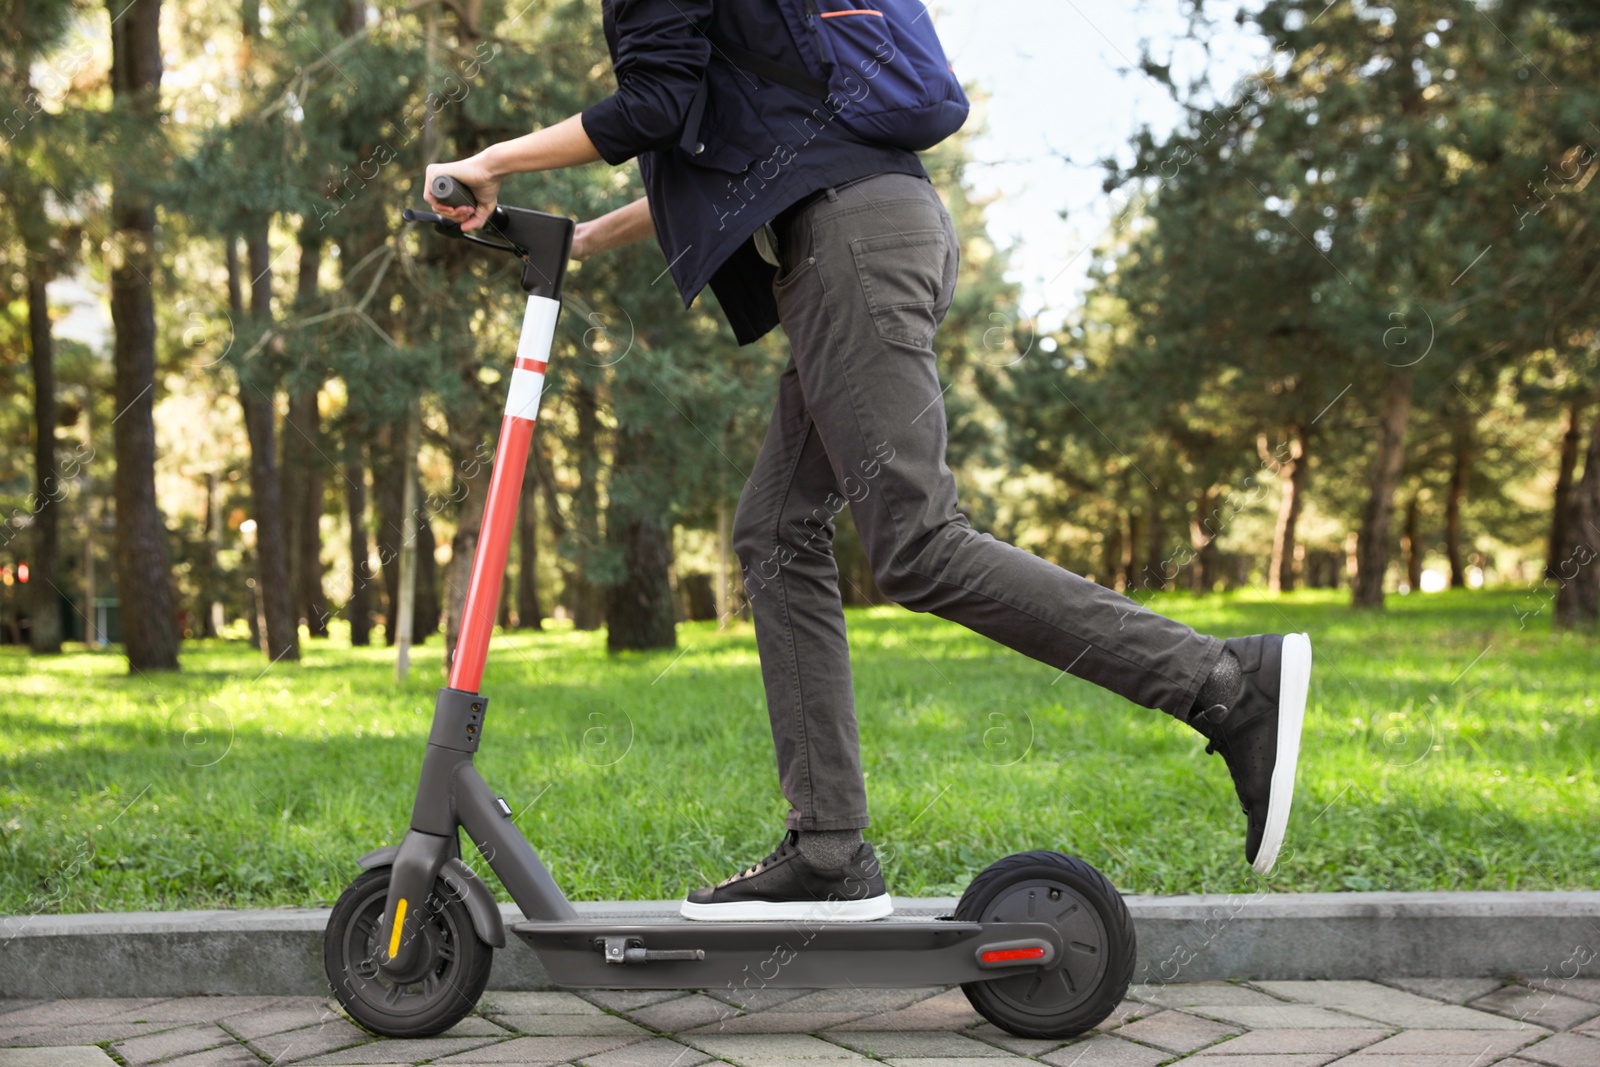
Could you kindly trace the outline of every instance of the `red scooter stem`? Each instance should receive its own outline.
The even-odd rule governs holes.
[[[461,625],[447,685],[459,691],[478,694],[495,621],[513,532],[516,527],[523,481],[559,305],[556,300],[530,295],[519,342],[470,581],[464,605]]]
[[[535,423],[508,415],[503,418],[480,535],[448,683],[453,690],[478,693],[491,635],[497,618],[499,600],[513,532],[515,528],[523,480]]]

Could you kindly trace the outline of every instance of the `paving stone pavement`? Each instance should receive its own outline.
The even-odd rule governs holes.
[[[1600,981],[1545,978],[1533,981],[1419,979],[1141,985],[1095,1030],[1070,1041],[1016,1037],[981,1019],[958,988],[820,990],[489,992],[473,1015],[436,1039],[377,1039],[351,1023],[334,1001],[319,997],[199,997],[160,999],[0,1000],[0,1067],[397,1067],[511,1064],[535,1067],[1156,1067],[1328,1067],[1600,1067]]]

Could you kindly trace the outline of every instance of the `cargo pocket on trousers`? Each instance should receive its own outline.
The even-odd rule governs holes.
[[[930,344],[939,320],[937,305],[944,288],[948,238],[943,230],[919,230],[857,239],[850,242],[866,305],[881,338],[923,348]]]

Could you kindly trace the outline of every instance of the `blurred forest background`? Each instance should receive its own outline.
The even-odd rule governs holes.
[[[233,0],[0,0],[0,640],[50,653],[66,641],[121,642],[135,670],[176,669],[184,638],[247,637],[274,663],[338,628],[356,645],[395,640],[403,561],[414,551],[413,640],[447,649],[462,605],[520,313],[513,266],[400,222],[429,160],[455,158],[578,111],[614,86],[594,0]],[[1444,0],[1388,3],[1264,0],[1249,18],[1274,51],[1220,106],[1192,106],[1181,128],[1133,133],[1131,162],[1107,162],[1105,188],[1129,194],[1110,231],[1092,248],[1091,290],[1058,332],[1036,331],[965,176],[982,100],[967,131],[925,156],[962,234],[962,285],[937,342],[951,429],[951,460],[974,524],[1141,600],[1164,590],[1343,588],[1357,609],[1444,587],[1516,586],[1523,624],[1595,629],[1600,515],[1600,11],[1586,0]],[[570,274],[501,623],[606,628],[611,649],[671,647],[676,619],[732,618],[742,610],[739,568],[726,547],[732,511],[761,439],[786,348],[780,333],[740,350],[709,300],[684,313],[654,244],[584,262]],[[633,165],[521,176],[502,189],[503,201],[589,219],[640,195]],[[836,548],[848,601],[878,601],[870,570],[847,525]],[[1148,56],[1143,69],[1184,102],[1200,96]]]

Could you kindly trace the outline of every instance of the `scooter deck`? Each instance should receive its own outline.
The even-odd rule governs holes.
[[[711,922],[685,919],[670,909],[641,909],[574,921],[514,923],[509,929],[533,947],[553,981],[563,986],[609,988],[759,988],[898,987],[983,981],[1042,968],[1059,959],[1063,949],[1057,929],[1045,923],[961,922],[933,911],[899,911],[883,919],[861,922]]]

